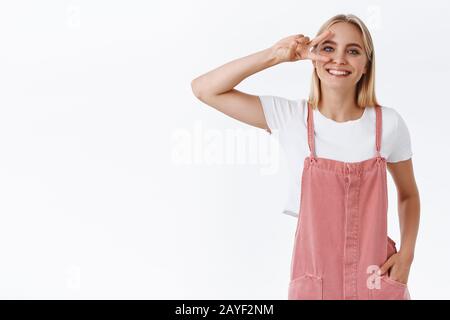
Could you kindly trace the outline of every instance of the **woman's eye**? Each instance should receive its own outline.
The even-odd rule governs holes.
[[[333,48],[329,46],[326,46],[322,48],[322,51],[328,52],[332,52],[326,49],[330,49],[334,50]],[[359,51],[355,49],[348,50],[353,53],[350,54],[355,55],[359,55]]]

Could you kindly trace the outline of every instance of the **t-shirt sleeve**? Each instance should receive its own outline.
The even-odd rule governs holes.
[[[270,131],[279,130],[283,130],[287,125],[294,117],[298,110],[298,106],[296,101],[286,98],[278,96],[268,95],[260,95],[259,98],[262,105],[265,118]]]
[[[411,141],[409,131],[406,123],[399,113],[395,111],[397,118],[397,125],[395,137],[395,143],[391,153],[387,159],[388,162],[397,162],[407,160],[412,157],[412,152]]]

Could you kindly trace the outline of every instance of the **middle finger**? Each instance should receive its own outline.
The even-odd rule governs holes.
[[[334,34],[333,31],[329,30],[326,30],[321,34],[312,40],[311,41],[309,44],[310,46],[314,46],[325,39],[333,35]]]

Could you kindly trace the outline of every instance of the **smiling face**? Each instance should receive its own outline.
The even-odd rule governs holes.
[[[331,59],[327,62],[322,62],[318,61],[314,62],[317,74],[321,81],[322,87],[338,88],[355,86],[363,75],[367,70],[367,66],[368,60],[364,48],[362,33],[357,27],[350,23],[342,22],[337,22],[328,28],[334,32],[332,36],[318,44],[316,52]]]

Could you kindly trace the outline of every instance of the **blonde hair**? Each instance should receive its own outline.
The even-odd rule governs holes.
[[[358,28],[362,33],[365,52],[368,59],[366,72],[361,78],[356,85],[356,104],[361,108],[368,106],[374,106],[378,105],[375,93],[375,54],[372,39],[369,30],[360,18],[352,14],[339,14],[332,17],[323,24],[319,30],[316,36],[320,35],[324,31],[334,24],[340,22],[345,22],[350,23]],[[313,109],[316,109],[321,97],[320,78],[319,80],[315,67],[312,76],[311,86],[308,101],[311,105]],[[312,48],[316,49],[317,45]]]

